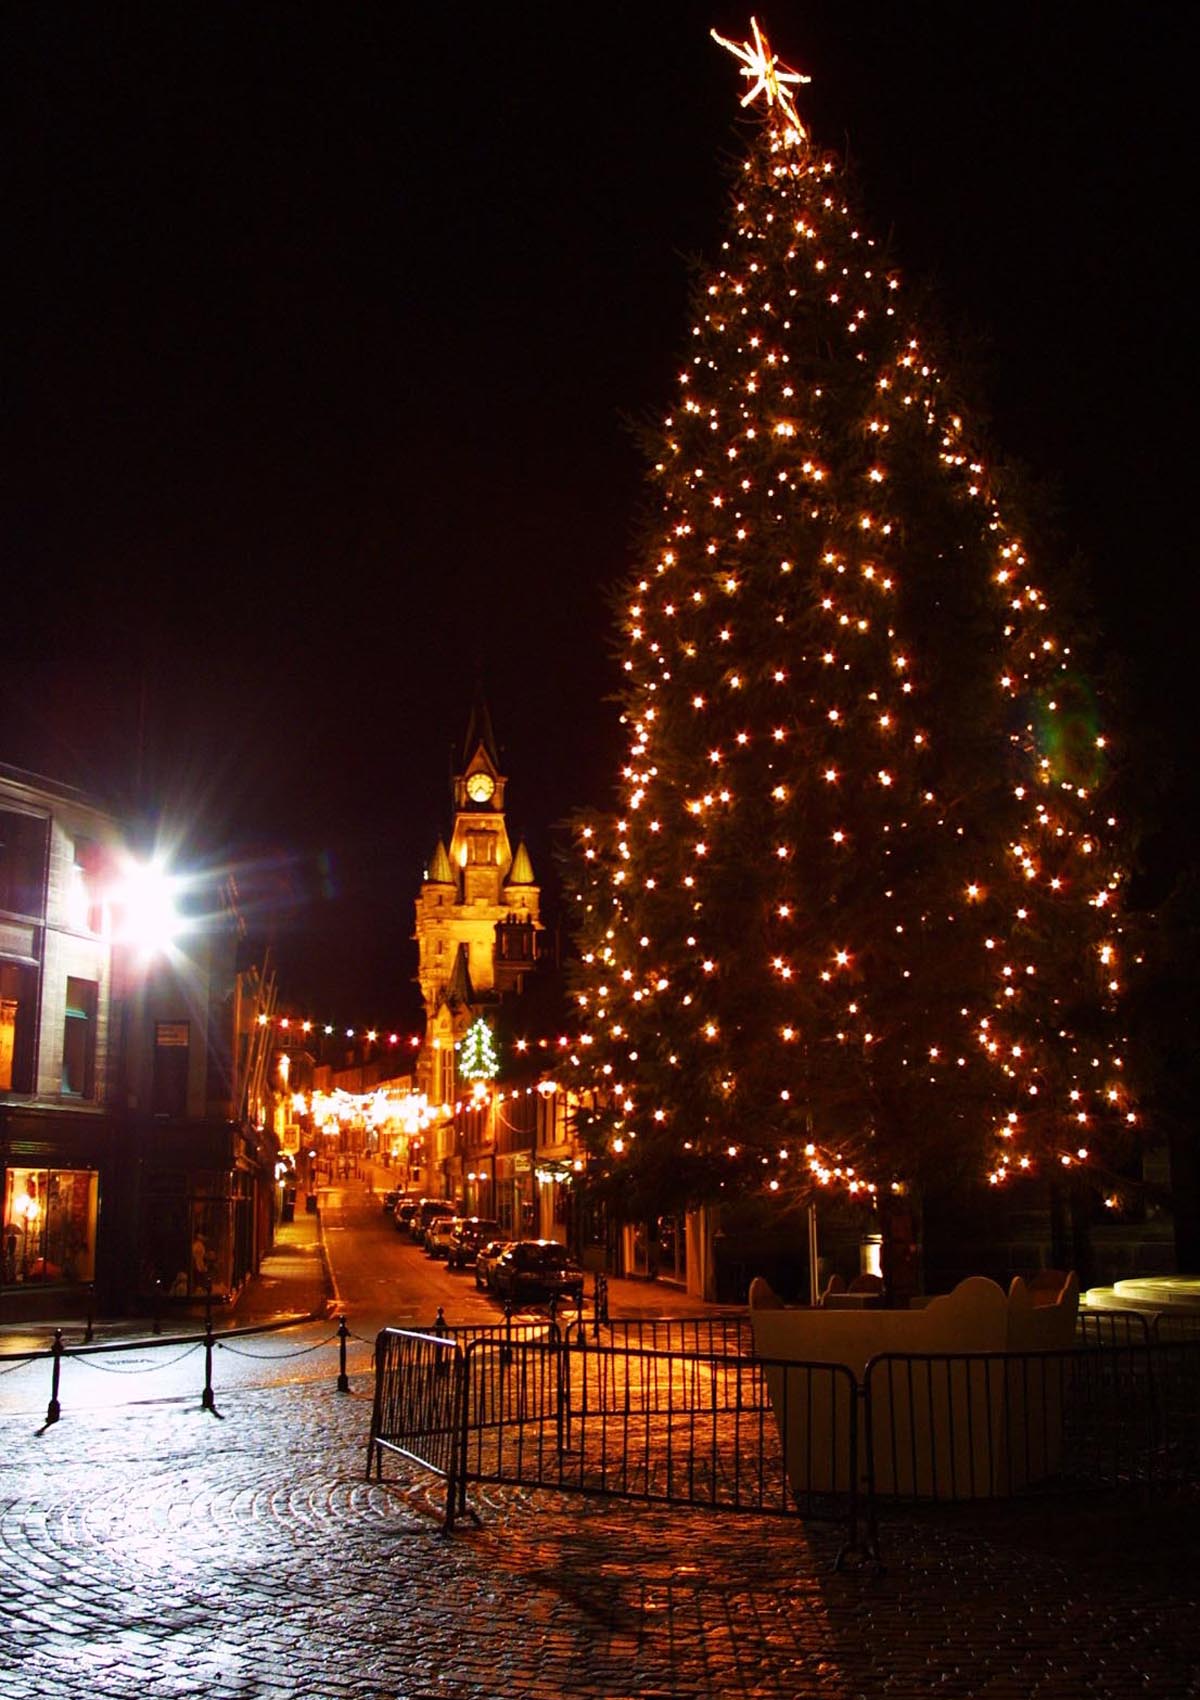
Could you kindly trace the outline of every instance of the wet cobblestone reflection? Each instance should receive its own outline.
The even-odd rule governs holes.
[[[888,1571],[832,1573],[836,1531],[764,1520],[631,1507],[491,1488],[476,1498],[484,1526],[444,1538],[432,1515],[438,1491],[414,1470],[394,1469],[382,1484],[363,1479],[369,1401],[314,1382],[306,1387],[234,1389],[222,1401],[223,1423],[180,1401],[70,1415],[40,1438],[26,1417],[0,1418],[5,1463],[0,1514],[6,1700],[208,1696],[215,1700],[457,1700],[725,1696],[985,1696],[990,1700],[1200,1693],[1192,1504],[1090,1508],[1071,1503],[912,1519],[887,1527]]]

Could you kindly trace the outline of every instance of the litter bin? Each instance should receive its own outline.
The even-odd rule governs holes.
[[[306,1195],[306,1212],[311,1214],[317,1212],[318,1205],[317,1198],[317,1194],[311,1192]]]

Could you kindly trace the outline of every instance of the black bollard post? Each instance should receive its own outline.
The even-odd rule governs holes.
[[[351,1391],[347,1371],[347,1347],[348,1331],[346,1315],[342,1314],[339,1319],[338,1335],[339,1339],[339,1374],[337,1380],[337,1390],[344,1393]]]
[[[63,1353],[63,1334],[61,1329],[55,1329],[52,1347],[52,1384],[51,1395],[47,1410],[46,1422],[47,1426],[58,1421],[61,1413],[59,1394],[61,1362]]]
[[[446,1334],[447,1328],[444,1312],[444,1307],[439,1305],[437,1312],[433,1333],[440,1338]]]
[[[161,1332],[162,1284],[161,1278],[156,1278],[153,1287],[152,1320],[152,1333],[158,1336]]]
[[[86,1324],[84,1338],[85,1343],[90,1343],[94,1336],[94,1318],[95,1298],[94,1283],[88,1282],[87,1287]]]
[[[207,1293],[205,1328],[205,1384],[202,1395],[202,1409],[217,1416],[212,1381],[212,1367],[214,1339],[212,1321],[211,1283]]]

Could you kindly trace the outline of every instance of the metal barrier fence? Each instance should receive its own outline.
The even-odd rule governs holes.
[[[567,1335],[572,1342],[586,1343],[589,1336],[594,1344],[621,1348],[708,1356],[717,1355],[754,1356],[753,1334],[749,1317],[744,1314],[674,1318],[588,1319],[581,1317],[569,1324]]]
[[[1200,1342],[1174,1344],[1110,1345],[1061,1353],[882,1355],[867,1365],[863,1387],[867,1472],[871,1497],[949,1502],[1010,1496],[1030,1490],[1115,1487],[1131,1483],[1195,1479],[1200,1465]]]
[[[1142,1311],[1085,1306],[1079,1310],[1077,1321],[1077,1341],[1086,1346],[1115,1345],[1180,1344],[1200,1342],[1200,1314],[1183,1310]]]
[[[472,1340],[384,1331],[377,1344],[375,1401],[366,1465],[380,1475],[384,1448],[425,1466],[446,1480],[445,1527],[469,1512],[467,1485],[487,1482],[702,1508],[832,1520],[844,1528],[843,1552],[875,1553],[872,1530],[861,1541],[857,1392],[852,1372],[840,1365],[765,1362],[745,1355],[593,1344],[576,1333],[519,1339],[499,1328],[478,1331]],[[833,1435],[833,1451],[790,1480],[784,1439],[812,1448],[820,1436]],[[658,1327],[659,1337],[702,1342],[708,1330],[689,1322]],[[457,1456],[450,1431],[457,1422]]]
[[[1133,1345],[1148,1346],[1154,1338],[1153,1324],[1156,1319],[1145,1313],[1126,1310],[1084,1307],[1078,1313],[1076,1323],[1076,1341],[1079,1346],[1091,1349]]]
[[[367,1465],[381,1440],[447,1478],[446,1525],[468,1511],[468,1487],[474,1481],[613,1497],[649,1503],[832,1520],[845,1530],[839,1563],[851,1552],[878,1559],[877,1517],[883,1503],[954,1502],[1195,1478],[1200,1471],[1200,1342],[1122,1344],[1117,1330],[1090,1330],[1090,1344],[1060,1353],[883,1355],[867,1364],[861,1383],[845,1365],[758,1359],[750,1351],[710,1351],[709,1341],[747,1342],[737,1318],[609,1324],[599,1344],[581,1330],[480,1329],[433,1340],[454,1362],[449,1376],[429,1350],[406,1358],[398,1348],[377,1357],[376,1411]],[[674,1349],[646,1349],[636,1341],[658,1337]]]
[[[451,1529],[459,1503],[457,1484],[462,1432],[463,1351],[458,1341],[445,1337],[384,1328],[377,1336],[375,1347],[376,1379],[367,1461],[368,1479],[374,1462],[376,1479],[382,1479],[383,1452],[387,1450],[420,1464],[445,1479],[447,1485],[445,1526]]]

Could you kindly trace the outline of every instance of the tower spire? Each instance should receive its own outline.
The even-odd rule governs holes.
[[[496,770],[500,770],[500,762],[490,715],[481,684],[477,684],[462,753],[462,766],[466,767],[481,744],[488,759]]]

